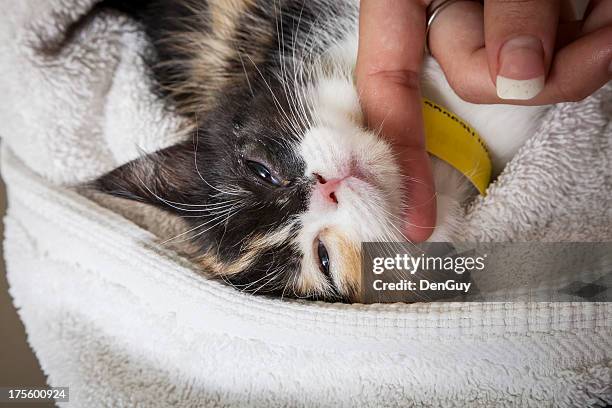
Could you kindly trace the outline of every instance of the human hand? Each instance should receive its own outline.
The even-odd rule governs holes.
[[[592,0],[582,21],[568,21],[560,10],[565,6],[585,4],[585,1],[533,0],[514,1],[504,0],[486,0],[483,6],[479,1],[456,1],[442,9],[431,25],[428,39],[431,53],[441,66],[450,85],[461,98],[471,103],[505,103],[527,105],[539,105],[580,100],[591,94],[610,80],[612,76],[612,0]]]
[[[451,86],[462,99],[475,103],[504,103],[528,105],[539,105],[584,99],[612,78],[612,0],[592,0],[582,22],[559,22],[561,2],[557,0],[486,0],[484,6],[477,1],[455,1],[438,14],[429,31],[430,51],[440,64]],[[360,12],[359,50],[356,71],[357,85],[368,126],[379,129],[394,147],[405,179],[405,190],[410,206],[406,215],[405,234],[413,241],[423,241],[434,231],[436,210],[435,193],[429,158],[425,150],[419,84],[425,38],[426,9],[432,0],[362,0]]]

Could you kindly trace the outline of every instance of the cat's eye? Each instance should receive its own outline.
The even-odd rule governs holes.
[[[247,160],[246,163],[247,166],[255,175],[269,183],[275,186],[282,186],[284,185],[266,166],[259,162],[251,160]]]
[[[322,241],[318,240],[317,249],[317,253],[319,265],[319,269],[320,269],[322,273],[329,277],[330,275],[330,261],[328,252],[325,246]]]

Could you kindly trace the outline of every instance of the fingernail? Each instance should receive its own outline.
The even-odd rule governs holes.
[[[499,98],[504,99],[526,100],[531,99],[537,95],[544,88],[545,78],[544,53],[541,41],[536,37],[528,35],[513,37],[505,43],[500,50],[499,59],[499,69],[496,81],[497,94]]]

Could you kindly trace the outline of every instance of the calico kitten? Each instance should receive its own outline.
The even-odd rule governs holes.
[[[139,19],[152,43],[151,69],[162,96],[173,110],[191,121],[191,137],[184,142],[125,164],[97,180],[96,187],[103,192],[151,204],[185,219],[190,226],[185,235],[198,250],[193,260],[211,276],[222,278],[241,290],[261,294],[341,301],[360,301],[360,243],[366,241],[403,241],[399,226],[403,207],[400,176],[391,147],[375,132],[364,127],[353,74],[356,59],[358,0],[152,0],[129,11]],[[427,59],[422,83],[424,95],[454,111],[474,126],[486,140],[496,168],[501,169],[535,127],[544,108],[471,105],[459,99],[449,87],[435,61]],[[433,158],[437,192],[439,224],[431,240],[452,240],[460,229],[466,201],[476,194],[464,177],[448,165]]]

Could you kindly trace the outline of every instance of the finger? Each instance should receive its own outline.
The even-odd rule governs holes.
[[[544,89],[546,75],[552,60],[555,42],[555,37],[559,15],[559,0],[526,0],[522,1],[506,0],[489,0],[484,3],[484,18],[485,40],[489,68],[491,77],[496,86],[497,95],[502,99],[521,100],[532,99]]]
[[[535,98],[528,100],[504,100],[497,97],[495,87],[487,75],[488,70],[487,57],[481,48],[472,54],[469,65],[461,69],[451,69],[447,76],[454,90],[465,100],[472,103],[530,105],[545,105],[563,102],[580,100],[588,96],[612,79],[612,71],[610,65],[612,61],[612,25],[608,25],[579,38],[557,51],[551,66],[544,89]],[[463,78],[458,81],[455,77]]]
[[[560,19],[560,23],[557,32],[556,49],[562,48],[580,37],[605,27],[612,24],[612,0],[566,0],[561,2]]]
[[[461,98],[468,100],[473,100],[482,97],[481,92],[482,87],[490,86],[484,41],[483,7],[480,3],[472,1],[460,1],[452,4],[439,13],[430,28],[429,37],[430,52],[440,65],[450,85]]]
[[[424,43],[426,1],[390,0],[362,0],[360,8],[359,35],[359,45],[356,72],[357,85],[366,120],[370,127],[382,129],[383,136],[394,146],[404,177],[408,204],[410,208],[407,215],[407,225],[405,230],[411,240],[422,241],[430,235],[435,225],[435,206],[433,181],[430,160],[425,151],[419,83]]]
[[[557,52],[551,68],[545,89],[534,101],[540,104],[554,103],[564,101],[575,101],[583,99],[594,92],[612,79],[612,24],[595,31],[578,39]]]
[[[419,99],[419,80],[423,56],[425,24],[425,8],[420,2],[400,0],[362,0],[360,8],[359,35],[359,46],[356,70],[357,85],[369,125],[376,127],[383,123],[386,137],[399,144],[423,148],[424,142],[422,135],[417,135],[407,138],[407,134],[416,133],[414,128],[421,116],[421,105],[413,103]]]
[[[582,28],[582,34],[587,34],[608,26],[612,24],[612,0],[593,0],[591,3],[589,12],[584,21]]]

